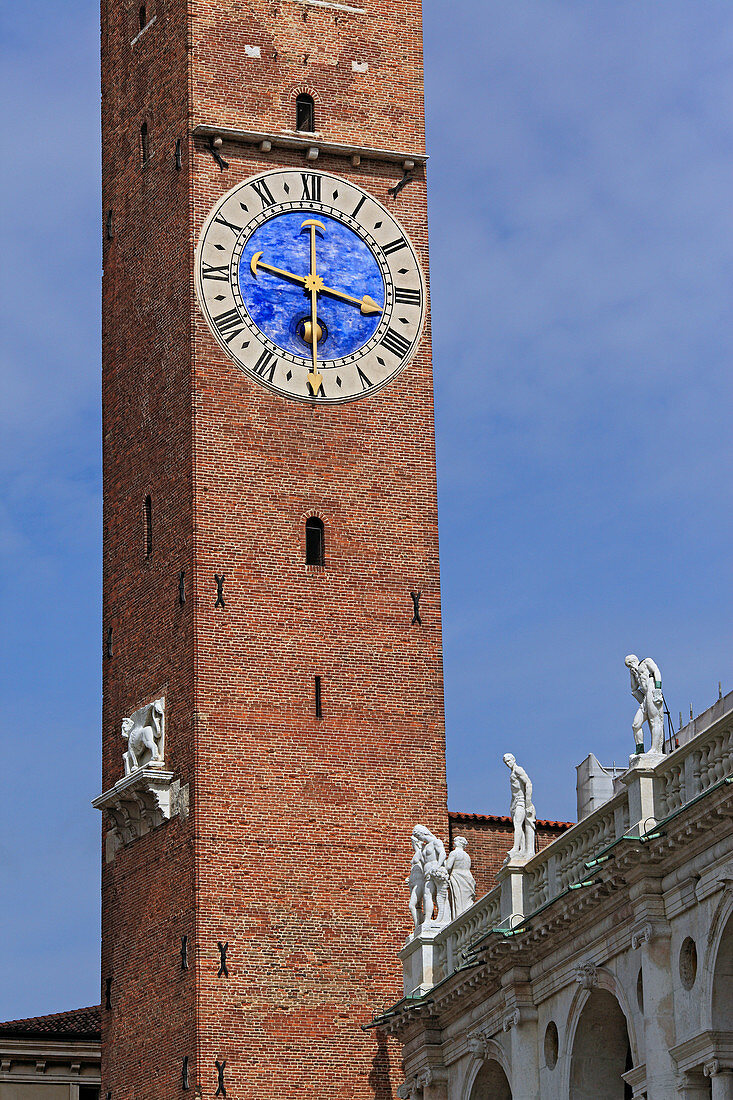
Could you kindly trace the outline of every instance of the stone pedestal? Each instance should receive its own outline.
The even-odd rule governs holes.
[[[637,829],[642,834],[651,830],[656,824],[659,805],[659,780],[654,769],[664,758],[663,754],[649,752],[631,756],[628,770],[621,777],[621,782],[628,788],[629,818],[630,831]]]
[[[425,993],[442,978],[436,963],[435,937],[447,926],[433,922],[425,922],[417,934],[409,939],[400,952],[400,958],[403,966],[404,996]]]
[[[527,858],[521,857],[512,857],[499,871],[496,877],[501,889],[500,902],[501,924],[507,927],[511,927],[521,922],[525,912],[524,895],[524,877]]]

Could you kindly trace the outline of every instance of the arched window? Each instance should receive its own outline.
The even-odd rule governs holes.
[[[305,527],[306,541],[306,564],[320,566],[324,566],[324,525],[321,519],[317,517],[311,517],[307,519]]]
[[[143,166],[146,165],[149,159],[150,152],[149,141],[149,135],[147,122],[143,122],[140,131],[140,143],[141,161]]]
[[[139,9],[139,27],[141,30],[144,29],[147,24],[147,16],[146,5],[142,4]]]
[[[151,495],[146,495],[144,503],[144,549],[146,557],[151,557],[153,547],[152,530],[152,504]]]
[[[296,99],[296,118],[295,129],[298,131],[309,132],[311,133],[315,131],[315,110],[313,97],[307,93],[300,93]]]

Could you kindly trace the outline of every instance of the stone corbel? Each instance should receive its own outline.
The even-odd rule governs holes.
[[[586,962],[576,969],[575,979],[584,989],[591,990],[598,984],[598,968],[593,962]]]
[[[178,815],[185,820],[188,815],[188,785],[181,786],[180,780],[173,780],[173,774],[154,765],[146,765],[121,778],[113,787],[92,801],[94,807],[108,814],[111,826],[106,839],[106,862],[113,860],[119,849],[160,826],[172,817]]]
[[[638,926],[632,931],[631,940],[631,944],[632,950],[636,950],[641,947],[643,943],[648,943],[653,939],[654,933],[651,923],[647,922]]]
[[[506,1032],[510,1031],[514,1027],[518,1027],[522,1020],[522,1015],[520,1009],[517,1007],[503,1019],[502,1026],[503,1031]]]

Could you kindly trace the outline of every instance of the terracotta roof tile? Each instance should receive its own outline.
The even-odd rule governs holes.
[[[512,820],[510,816],[502,815],[487,815],[472,813],[467,813],[456,811],[449,811],[448,815],[451,820],[476,821],[485,821],[493,824],[512,825]],[[557,829],[563,832],[573,826],[576,822],[566,822],[547,820],[537,820],[536,825],[542,828]]]
[[[0,1023],[0,1038],[21,1037],[42,1037],[63,1041],[71,1039],[101,1039],[101,1010],[99,1005],[71,1011]]]

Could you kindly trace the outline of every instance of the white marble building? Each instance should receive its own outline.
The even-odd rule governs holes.
[[[634,757],[625,773],[599,776],[595,789],[581,791],[582,820],[538,854],[503,867],[497,886],[446,927],[428,924],[410,937],[402,951],[406,997],[372,1023],[402,1042],[404,1077],[399,1096],[413,1100],[618,1100],[628,1097],[656,1100],[733,1100],[733,693],[729,694],[679,732],[679,748],[664,757],[649,753]],[[584,768],[580,780],[592,784],[599,769]]]

